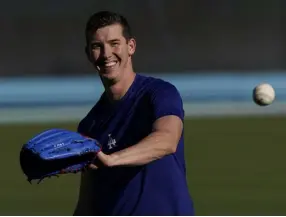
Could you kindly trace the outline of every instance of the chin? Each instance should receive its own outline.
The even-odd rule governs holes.
[[[120,73],[117,71],[113,71],[109,72],[99,73],[101,74],[101,78],[102,77],[109,80],[115,80],[119,77]]]

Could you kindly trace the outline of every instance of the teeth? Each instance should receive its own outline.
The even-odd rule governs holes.
[[[106,63],[105,66],[107,67],[111,67],[115,65],[117,63],[114,61],[112,62]]]

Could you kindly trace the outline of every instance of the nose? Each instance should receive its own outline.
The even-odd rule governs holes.
[[[102,57],[106,59],[107,59],[112,56],[112,51],[110,46],[106,45],[104,45],[102,51]]]

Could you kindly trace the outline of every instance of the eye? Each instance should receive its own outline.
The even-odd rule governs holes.
[[[112,42],[111,45],[113,47],[119,46],[119,42]]]
[[[91,48],[92,50],[96,49],[100,49],[101,45],[100,47],[100,44],[94,43],[92,45],[91,43]]]

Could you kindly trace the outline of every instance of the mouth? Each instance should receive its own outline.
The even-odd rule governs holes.
[[[100,71],[104,70],[105,71],[111,70],[115,68],[118,62],[119,61],[113,60],[115,61],[110,61],[101,63],[97,65],[97,69]]]

